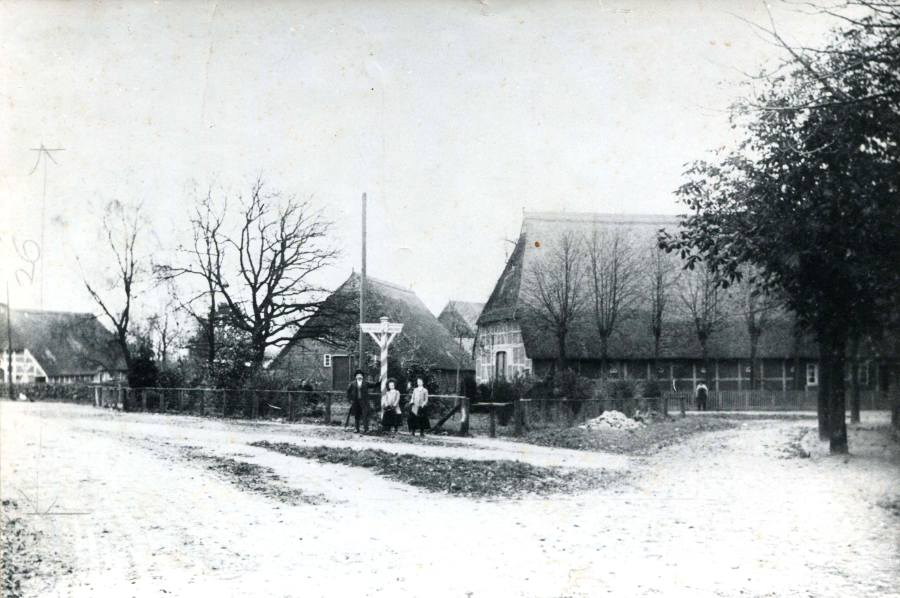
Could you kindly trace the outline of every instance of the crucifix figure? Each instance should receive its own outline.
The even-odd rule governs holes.
[[[388,348],[395,336],[401,332],[403,328],[403,324],[397,323],[390,323],[388,317],[384,316],[380,318],[380,323],[366,323],[360,324],[362,331],[367,333],[371,336],[378,346],[380,350],[381,376],[381,393],[383,394],[387,391],[388,369]]]

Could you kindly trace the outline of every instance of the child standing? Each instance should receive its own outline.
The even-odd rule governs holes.
[[[414,436],[417,429],[423,437],[426,429],[430,429],[430,424],[426,412],[426,408],[428,404],[428,392],[424,385],[424,379],[421,377],[417,377],[417,386],[413,391],[410,404],[411,406],[411,412],[409,418],[409,423],[410,433]]]
[[[381,402],[382,412],[382,425],[385,432],[392,428],[395,434],[398,430],[401,412],[400,407],[400,393],[396,388],[396,380],[392,378],[388,380],[388,389],[382,397]]]

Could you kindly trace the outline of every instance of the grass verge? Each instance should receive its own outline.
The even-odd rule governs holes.
[[[597,469],[572,469],[557,467],[538,467],[517,461],[479,460],[422,457],[408,454],[396,454],[376,449],[355,450],[348,448],[322,447],[307,447],[286,443],[271,443],[261,440],[250,445],[292,456],[314,460],[323,463],[338,464],[369,469],[382,476],[433,492],[443,492],[453,495],[475,498],[519,498],[586,491],[607,487],[624,479],[626,474]]]

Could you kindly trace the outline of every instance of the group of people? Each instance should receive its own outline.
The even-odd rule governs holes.
[[[364,432],[368,432],[371,413],[370,386],[365,379],[365,373],[361,370],[355,370],[355,381],[351,382],[347,390],[347,398],[350,403],[350,408],[345,426],[349,424],[349,418],[354,416],[355,430],[359,434],[361,420],[364,427]],[[425,436],[425,430],[430,429],[430,422],[427,415],[428,397],[428,392],[424,384],[424,378],[420,376],[416,380],[416,386],[413,390],[408,404],[407,421],[409,431],[412,436],[418,431],[421,436]],[[387,382],[387,389],[381,397],[381,411],[380,420],[383,431],[397,433],[403,419],[403,410],[400,403],[401,395],[395,379],[391,378]]]

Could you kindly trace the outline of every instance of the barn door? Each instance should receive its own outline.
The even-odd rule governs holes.
[[[349,356],[332,356],[332,390],[340,391],[345,390],[349,386],[351,379],[351,365]]]

